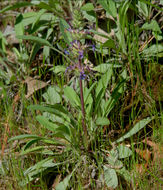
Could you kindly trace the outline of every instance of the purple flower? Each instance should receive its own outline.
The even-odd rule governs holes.
[[[86,78],[86,73],[85,75],[83,70],[81,73],[80,71],[80,79],[83,80]]]
[[[94,53],[96,49],[94,44],[93,43],[92,48],[92,49]]]
[[[66,55],[70,55],[69,51],[65,49],[64,48],[64,52]]]
[[[84,55],[82,54],[84,53],[83,50],[78,52],[79,54],[79,59],[83,59]]]
[[[71,28],[67,28],[67,31],[71,32],[73,30]]]

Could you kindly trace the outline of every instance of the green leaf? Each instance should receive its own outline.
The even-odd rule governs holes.
[[[116,188],[118,185],[118,180],[117,175],[115,169],[108,168],[108,167],[104,165],[104,176],[105,182],[107,186],[107,187],[112,188]]]
[[[116,141],[116,143],[119,143],[123,141],[127,138],[131,137],[132,136],[138,132],[143,128],[150,122],[155,118],[153,117],[149,117],[147,118],[142,120],[137,123],[136,124],[132,129],[123,136]]]
[[[148,10],[148,8],[146,4],[146,3],[139,1],[138,2],[138,6],[139,12],[143,14],[143,17],[144,15],[147,19],[148,17],[148,13],[149,15]]]
[[[88,21],[92,22],[96,22],[96,16],[94,11],[87,11],[89,12],[83,11],[83,15],[85,19],[86,18]]]
[[[38,177],[37,175],[45,171],[46,169],[55,167],[59,165],[61,165],[61,163],[54,163],[54,159],[53,157],[49,157],[41,161],[36,163],[34,166],[32,166],[25,171],[24,172],[25,180],[21,181],[20,184],[22,186],[26,185],[28,183]]]
[[[62,65],[59,65],[55,66],[55,67],[51,69],[55,74],[62,73],[66,71],[66,66]]]
[[[29,35],[22,35],[18,36],[15,36],[19,39],[28,40],[33,41],[39,44],[45,45],[51,47],[52,47],[50,43],[46,40],[39,37],[37,37]]]
[[[110,125],[110,122],[108,118],[104,117],[98,117],[96,121],[96,125],[101,125],[102,126],[106,125]]]
[[[112,73],[112,68],[117,68],[122,67],[122,65],[114,64],[106,63],[102,63],[104,64],[101,64],[93,68],[92,70],[102,73],[104,73],[108,70],[110,69]]]
[[[88,98],[91,92],[97,83],[98,82],[94,82],[92,85],[86,92],[84,90],[84,100],[85,104],[87,104]]]
[[[117,49],[115,44],[114,40],[110,39],[106,41],[103,45],[103,47],[106,47],[111,48],[116,50]]]
[[[40,19],[40,17],[47,11],[45,9],[41,9],[39,12],[38,11],[34,21],[32,25],[32,31],[34,28],[38,23]]]
[[[86,11],[90,11],[94,10],[94,7],[92,3],[86,3],[85,5],[81,7],[81,10]]]
[[[56,92],[56,88],[54,87],[52,87],[50,86],[47,91],[47,92],[43,94],[44,99],[45,99],[47,104],[49,104],[53,105],[57,103],[60,103],[61,102],[61,98],[57,91]]]
[[[131,182],[132,178],[131,179],[131,175],[129,171],[124,168],[126,167],[124,167],[122,168],[118,170],[117,169],[117,173],[119,173],[127,182]]]
[[[117,11],[115,3],[113,0],[108,0],[109,7],[109,11],[110,15],[114,17],[115,19],[117,15]]]
[[[127,80],[123,80],[119,82],[113,91],[110,98],[108,100],[105,105],[105,116],[109,116],[108,115],[114,107],[116,104],[119,98],[123,92],[123,91],[121,92],[120,90],[124,85],[126,81]]]
[[[14,25],[15,29],[16,36],[21,35],[25,34],[24,33],[24,29],[23,20],[23,15],[21,14],[19,14],[16,19],[15,26]],[[22,42],[22,40],[20,40],[18,41]]]
[[[60,137],[65,139],[69,141],[70,141],[70,133],[69,126],[65,126],[65,125],[59,123],[57,124],[50,122],[48,118],[44,117],[45,116],[38,115],[36,118],[38,122],[44,126],[44,127],[53,132],[55,133],[53,134],[57,137]]]
[[[33,139],[41,138],[39,136],[35,135],[27,134],[23,134],[25,135],[21,135],[13,137],[8,140],[8,142],[16,140],[23,140],[21,139],[25,140],[23,139],[33,138],[31,139],[35,138]]]
[[[75,91],[73,90],[74,89],[68,86],[65,88],[64,89],[64,96],[65,94],[66,98],[68,98],[68,99],[72,105],[72,106],[79,107],[80,107],[80,101],[79,97]]]
[[[66,176],[63,181],[58,184],[55,189],[58,190],[66,190],[69,184],[70,179],[72,175],[71,174],[67,176]]]
[[[33,152],[38,152],[39,150],[39,152],[45,149],[45,146],[38,146],[36,147],[30,148],[22,151],[20,154],[23,155]]]
[[[148,30],[152,30],[152,31],[161,33],[161,30],[156,20],[153,20],[149,23],[147,23],[143,24],[142,29]]]
[[[150,47],[143,50],[142,53],[147,56],[156,56],[157,53],[159,53],[163,52],[163,45],[161,44],[156,44],[158,45],[155,44],[151,46]]]
[[[117,148],[119,156],[118,158],[121,159],[126,158],[132,155],[132,151],[131,151],[129,147],[128,149],[128,147],[123,145],[119,145]]]
[[[106,89],[111,78],[113,72],[112,68],[110,68],[107,70],[106,71],[104,75],[103,74],[97,85],[96,90],[96,97],[97,97],[101,90],[102,88],[105,92],[105,88]]]
[[[39,115],[37,117],[36,115],[36,120],[39,121],[40,125],[41,124],[49,130],[55,132],[56,132],[56,131],[59,127],[59,126],[49,121],[49,119],[43,116]]]
[[[0,9],[0,13],[3,13],[9,10],[12,10],[17,9],[22,7],[31,6],[32,4],[33,3],[25,2],[21,2],[17,3],[13,4],[15,5],[8,6],[1,10]]]
[[[37,139],[33,139],[27,142],[25,146],[23,148],[24,151],[29,148],[34,144],[38,142],[38,141],[42,139],[40,138],[35,138]]]
[[[59,24],[60,30],[63,36],[66,43],[70,44],[70,43],[72,40],[70,33],[67,31],[65,30],[69,28],[70,28],[70,27],[66,21],[62,19],[61,18]]]

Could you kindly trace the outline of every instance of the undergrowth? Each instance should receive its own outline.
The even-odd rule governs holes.
[[[44,0],[40,1],[32,0],[23,2],[15,1],[0,1],[0,16],[1,20],[0,35],[0,122],[1,143],[0,176],[0,189],[54,190],[83,189],[162,189],[162,133],[162,99],[163,95],[162,74],[163,37],[162,32],[163,1],[148,1],[142,0],[134,1],[128,0],[124,1],[112,0]]]

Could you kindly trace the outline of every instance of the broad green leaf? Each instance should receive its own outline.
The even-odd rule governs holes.
[[[55,167],[59,165],[61,165],[61,163],[54,163],[54,159],[53,157],[49,157],[45,159],[39,162],[38,162],[33,166],[32,166],[25,171],[24,172],[25,180],[21,181],[20,184],[22,186],[26,185],[28,183],[38,177],[37,175],[43,172],[47,169]]]
[[[51,113],[59,117],[63,118],[67,121],[69,122],[70,119],[71,121],[71,125],[74,127],[76,127],[76,123],[73,117],[69,111],[68,113],[68,110],[60,104],[56,104],[52,106],[33,105],[31,105],[27,108],[33,110],[39,110],[43,112],[46,112]]]
[[[129,138],[138,132],[143,128],[150,122],[151,122],[152,119],[154,119],[154,117],[149,117],[147,118],[142,120],[137,123],[136,124],[132,129],[123,136],[116,141],[118,143],[122,142],[123,141],[127,138]]]
[[[163,45],[161,44],[156,44],[158,45],[155,44],[153,45],[152,45],[148,48],[145,49],[141,52],[145,55],[150,56],[156,56],[157,53],[163,52]]]
[[[96,16],[94,11],[87,11],[89,12],[83,11],[83,15],[85,19],[86,18],[88,21],[92,22],[96,22]]]
[[[148,13],[149,15],[148,10],[148,8],[146,3],[139,1],[138,2],[138,6],[139,12],[143,14],[143,17],[144,15],[147,19],[148,17]]]
[[[37,117],[36,115],[36,120],[40,122],[39,123],[45,127],[49,130],[55,132],[56,132],[59,127],[59,126],[54,123],[50,122],[48,118],[44,117],[45,116],[38,115]]]
[[[70,126],[66,126],[62,124],[57,123],[59,124],[57,124],[50,122],[48,118],[44,117],[45,116],[38,115],[36,118],[38,122],[44,126],[44,127],[53,132],[55,133],[53,134],[57,137],[60,137],[65,139],[69,141],[70,141],[70,131],[68,127]]]
[[[116,50],[117,49],[114,41],[115,40],[109,39],[103,44],[103,48],[104,47],[112,48]]]
[[[115,3],[113,0],[108,0],[109,9],[109,13],[111,14],[111,17],[112,15],[115,19],[117,15],[117,11]]]
[[[107,186],[107,187],[112,188],[116,188],[118,185],[118,180],[117,175],[115,169],[112,169],[104,165],[104,176],[105,182]]]
[[[101,125],[102,126],[106,125],[110,125],[110,122],[108,118],[104,117],[98,117],[96,121],[96,125]]]
[[[39,12],[38,11],[34,21],[32,25],[32,30],[33,30],[35,26],[36,26],[40,19],[40,17],[47,11],[45,9],[41,9]]]
[[[122,67],[122,65],[114,64],[106,63],[102,63],[104,64],[101,64],[93,68],[92,70],[97,71],[101,73],[105,73],[107,70],[111,69],[112,72],[112,68],[117,68]]]
[[[124,167],[118,170],[115,171],[120,174],[127,182],[131,182],[132,178],[130,172],[129,171],[124,168],[126,167]]]
[[[122,145],[121,145],[117,146],[117,148],[119,157],[117,158],[121,159],[126,158],[132,155],[132,151],[129,149],[131,148],[127,148],[129,147]]]
[[[62,73],[66,71],[66,66],[62,65],[59,65],[55,66],[55,67],[51,69],[55,74]]]
[[[32,6],[32,4],[28,2],[23,1],[25,2],[20,2],[13,4],[15,5],[8,6],[1,10],[0,9],[0,13],[3,13],[7,11],[17,9],[22,7],[31,6]]]
[[[79,107],[80,107],[80,101],[79,97],[75,91],[72,89],[74,88],[72,88],[68,86],[64,88],[64,96],[65,94],[66,98],[68,98],[68,99],[72,105],[72,106]]]
[[[23,140],[21,139],[25,140],[23,139],[29,139],[30,138],[34,139],[41,138],[39,136],[35,135],[27,134],[23,134],[25,135],[21,135],[13,137],[8,140],[8,142],[16,140]]]
[[[116,104],[119,98],[123,92],[122,90],[122,92],[120,91],[121,87],[123,87],[126,81],[127,80],[123,80],[119,82],[113,91],[110,98],[108,100],[105,105],[105,115],[104,115],[105,117],[108,116],[108,115],[114,107]]]
[[[47,92],[43,94],[44,99],[45,99],[47,104],[53,105],[57,103],[60,103],[61,102],[61,98],[57,91],[56,92],[56,88],[54,87],[52,87],[50,86],[47,91]]]
[[[147,5],[151,5],[149,6],[154,7],[159,10],[163,11],[163,8],[159,7],[161,6],[158,6],[150,1],[148,0],[138,0],[141,2],[145,3]]]
[[[58,190],[66,190],[69,184],[70,179],[72,175],[71,174],[67,176],[66,176],[63,181],[58,184],[55,189]]]
[[[69,27],[70,29],[70,27],[65,20],[61,19],[60,20],[59,24],[60,30],[63,36],[66,43],[70,44],[70,43],[72,40],[70,33],[67,31],[66,31]]]
[[[142,29],[148,30],[152,30],[152,31],[161,33],[161,30],[156,20],[153,20],[149,23],[147,23],[143,24]]]
[[[117,16],[117,12],[115,4],[116,3],[112,0],[98,0],[97,2],[101,4],[104,9],[105,9],[107,13],[113,17],[116,17]]]
[[[50,43],[46,40],[42,38],[29,35],[22,35],[20,36],[15,36],[19,39],[28,40],[33,41],[39,44],[45,45],[51,47],[52,47]]]
[[[37,3],[36,6],[41,9],[45,9],[51,12],[53,12],[53,8],[48,4],[44,2],[39,2],[41,3]]]
[[[15,24],[14,28],[15,26],[15,30],[16,36],[23,35],[24,33],[23,19],[23,15],[21,14],[18,15],[20,16],[17,16]],[[22,42],[21,38],[19,41]]]
[[[97,85],[96,90],[96,98],[98,96],[99,92],[103,89],[105,92],[105,88],[106,89],[111,78],[113,72],[112,68],[108,68],[110,69],[106,70],[106,73],[103,75],[102,76]]]
[[[85,5],[81,7],[81,10],[86,11],[90,11],[94,10],[94,6],[93,3],[86,3]]]
[[[84,90],[84,101],[86,105],[87,103],[87,101],[90,94],[93,89],[97,83],[98,82],[94,82],[92,85],[86,92]]]

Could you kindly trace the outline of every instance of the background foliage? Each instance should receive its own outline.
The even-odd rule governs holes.
[[[1,119],[0,130],[1,134],[0,185],[2,189],[105,189],[149,189],[162,187],[162,104],[163,90],[162,77],[163,37],[162,33],[163,23],[163,1],[129,0],[92,0],[88,1],[80,0],[5,1],[1,0],[0,5],[0,98],[1,108],[0,113]]]

